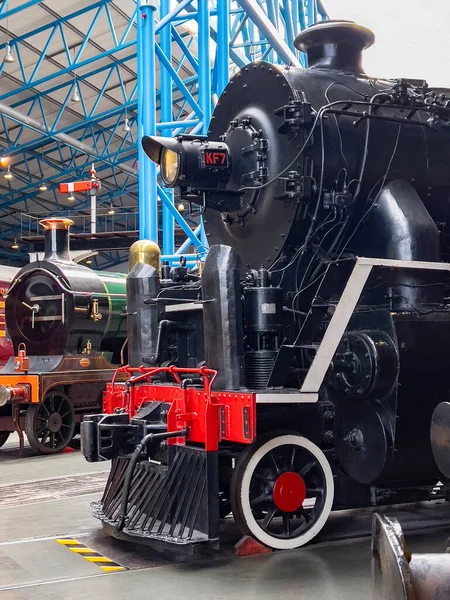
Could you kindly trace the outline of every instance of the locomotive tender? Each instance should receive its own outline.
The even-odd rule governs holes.
[[[0,372],[0,445],[5,442],[11,431],[18,431],[22,451],[25,431],[32,449],[43,454],[58,453],[69,444],[77,430],[84,414],[97,412],[101,407],[103,390],[120,362],[121,350],[126,340],[125,275],[106,272],[96,272],[83,265],[71,261],[69,251],[69,229],[73,222],[69,219],[48,218],[39,222],[44,228],[45,255],[43,260],[30,263],[18,272],[5,295],[5,314],[6,326],[14,347],[14,354]]]
[[[188,273],[184,266],[159,268],[156,250],[150,265],[136,265],[127,278],[130,357],[126,384],[112,381],[105,394],[104,412],[82,422],[83,453],[89,461],[112,459],[111,473],[102,500],[94,506],[94,513],[116,537],[189,548],[201,544],[218,545],[220,517],[231,511],[240,529],[270,547],[288,550],[305,544],[319,533],[332,510],[432,498],[439,476],[430,445],[430,423],[435,406],[449,398],[450,280],[449,202],[450,194],[450,95],[419,80],[379,80],[365,75],[361,65],[361,52],[375,41],[372,31],[351,22],[328,21],[300,33],[294,45],[308,56],[309,69],[282,67],[261,62],[248,65],[232,78],[215,108],[207,136],[143,137],[146,154],[160,165],[164,184],[178,188],[181,198],[202,212],[210,249],[200,278]]]

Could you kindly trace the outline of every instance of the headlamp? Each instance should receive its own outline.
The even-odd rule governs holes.
[[[176,152],[168,148],[163,148],[161,151],[161,164],[161,176],[164,182],[168,187],[172,187],[178,179],[180,170],[180,155]]]
[[[202,191],[216,191],[225,189],[231,173],[231,160],[228,146],[222,142],[209,141],[205,137],[193,136],[181,136],[174,138],[151,136],[145,136],[142,140],[144,151],[151,160],[160,166],[160,172],[162,180],[167,187],[179,187]]]

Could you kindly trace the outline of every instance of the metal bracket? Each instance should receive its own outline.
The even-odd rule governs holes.
[[[291,100],[289,103],[279,108],[274,111],[274,115],[283,117],[284,122],[278,129],[279,133],[283,134],[288,133],[291,128],[296,127],[303,127],[312,125],[313,115],[313,110],[310,103],[301,101]]]
[[[299,199],[307,201],[311,199],[313,188],[313,177],[300,175],[297,171],[290,171],[284,180],[285,186],[285,193],[275,198],[278,199]]]

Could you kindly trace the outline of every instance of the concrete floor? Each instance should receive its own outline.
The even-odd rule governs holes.
[[[185,600],[259,600],[278,598],[285,600],[367,600],[371,598],[370,563],[370,511],[336,514],[326,528],[321,542],[292,552],[278,552],[263,556],[236,558],[231,550],[237,535],[232,522],[227,523],[227,541],[222,551],[207,558],[182,560],[159,555],[148,549],[112,540],[105,535],[90,513],[90,502],[98,498],[106,477],[107,464],[87,464],[78,452],[46,457],[34,457],[29,449],[24,458],[19,459],[12,439],[6,450],[0,450],[0,598],[7,600],[29,600],[44,597],[48,600],[103,600],[145,597],[154,600],[174,600],[181,597]],[[427,504],[408,510],[387,510],[391,514],[398,514],[407,533],[407,543],[413,552],[442,552],[450,532],[450,511],[444,503],[438,506]],[[87,561],[54,540],[59,537],[71,537],[129,569],[118,573],[103,573],[98,566]],[[341,539],[347,535],[356,535],[358,539]]]

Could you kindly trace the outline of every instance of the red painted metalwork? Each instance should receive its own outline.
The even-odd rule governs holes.
[[[131,418],[135,415],[142,404],[154,401],[162,401],[172,404],[166,419],[169,432],[189,428],[189,432],[186,438],[173,438],[167,441],[169,445],[184,444],[188,441],[201,444],[209,451],[216,451],[220,441],[231,441],[246,444],[254,442],[256,427],[256,394],[210,390],[218,372],[204,367],[194,369],[173,367],[133,368],[127,366],[118,368],[104,394],[103,411],[109,415],[117,409],[125,409]],[[203,389],[182,386],[181,374],[195,375],[203,379]],[[152,384],[152,377],[161,373],[169,373],[176,382],[167,384]],[[127,384],[115,382],[120,373],[126,373],[129,378]]]
[[[91,180],[76,182],[66,183],[59,183],[59,192],[64,193],[77,192],[88,191],[92,189],[92,183]]]
[[[306,497],[306,486],[302,477],[294,472],[285,472],[280,475],[275,482],[273,492],[273,499],[276,506],[282,511],[286,513],[291,513],[299,509],[302,505]]]

